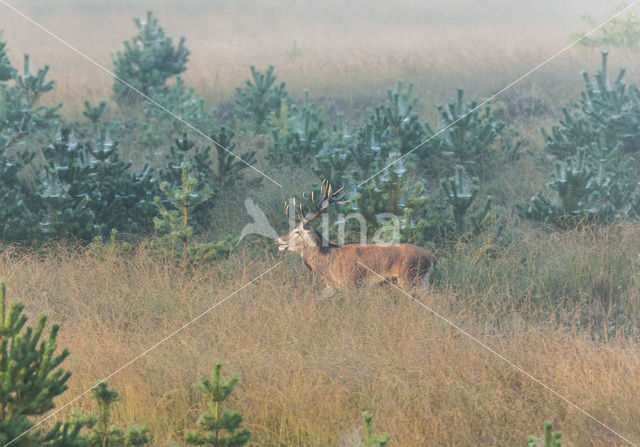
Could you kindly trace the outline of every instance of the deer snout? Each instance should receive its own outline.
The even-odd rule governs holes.
[[[278,238],[275,242],[276,245],[278,245],[278,249],[281,251],[283,251],[287,249],[289,244],[281,238]]]

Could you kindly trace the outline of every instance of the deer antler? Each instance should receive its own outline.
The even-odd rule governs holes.
[[[338,190],[334,191],[326,178],[321,182],[320,199],[317,203],[312,192],[311,203],[313,206],[309,205],[303,193],[303,200],[309,212],[305,215],[301,221],[304,223],[310,222],[316,218],[325,211],[333,203],[347,203],[347,200],[342,200],[342,194],[343,188],[339,188]]]
[[[295,212],[296,216],[296,221],[301,222],[304,218],[304,213],[302,208],[302,204],[297,204],[296,201],[295,196],[292,200],[293,208]],[[291,217],[289,215],[289,203],[285,201],[284,208],[284,212],[287,217]]]
[[[335,191],[325,178],[321,183],[320,200],[316,202],[314,193],[312,191],[310,204],[305,195],[305,193],[302,194],[302,203],[296,204],[295,197],[292,201],[298,222],[306,223],[310,222],[316,218],[328,208],[330,204],[335,203],[343,204],[348,202],[348,200],[342,200],[343,187]],[[289,216],[289,205],[285,201],[285,215]],[[303,203],[305,208],[309,211],[305,214],[303,210]]]

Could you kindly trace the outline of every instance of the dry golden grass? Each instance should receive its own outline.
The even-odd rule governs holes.
[[[623,445],[621,440],[401,294],[388,287],[341,293],[329,300],[316,301],[309,274],[292,258],[112,378],[124,398],[115,412],[118,424],[150,423],[158,446],[181,436],[184,429],[191,427],[205,405],[193,390],[194,381],[209,372],[212,359],[223,359],[226,373],[238,372],[243,378],[229,405],[243,412],[255,446],[353,445],[359,434],[361,410],[374,411],[376,430],[392,433],[391,446],[462,446],[523,445],[526,435],[541,432],[541,421],[551,418],[565,433],[565,446]],[[637,273],[638,226],[629,226],[598,230],[579,230],[548,237],[532,233],[494,257],[487,246],[441,252],[441,268],[426,303],[590,413],[632,439],[640,439],[637,409],[640,405],[639,348],[637,340],[614,335],[604,341],[565,316],[579,313],[594,302],[572,302],[569,281],[564,291],[553,286],[570,270],[586,289],[605,270],[613,281],[620,281],[619,268],[629,277],[619,300],[638,301],[638,291],[631,283]],[[72,371],[71,389],[57,401],[63,404],[279,261],[271,252],[256,250],[236,253],[230,260],[188,272],[171,262],[152,257],[144,248],[129,256],[57,249],[49,254],[23,254],[6,250],[0,258],[0,274],[8,280],[10,299],[24,301],[30,315],[45,312],[61,324],[60,345],[70,347],[71,355],[64,365]],[[529,305],[516,306],[518,290],[533,304],[545,308],[545,301],[555,302],[546,315],[540,315]],[[522,253],[529,254],[527,284],[518,284]],[[84,397],[75,408],[91,410],[90,401]],[[619,263],[609,268],[616,246]],[[508,318],[503,317],[509,300]]]

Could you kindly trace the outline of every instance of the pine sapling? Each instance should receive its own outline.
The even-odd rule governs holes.
[[[387,102],[381,109],[383,112],[391,141],[392,151],[404,154],[415,149],[420,149],[420,153],[424,153],[426,148],[418,148],[433,132],[427,123],[422,123],[417,114],[413,111],[417,103],[417,99],[413,94],[413,83],[409,83],[405,90],[402,81],[398,81],[394,90],[387,90]]]
[[[390,437],[390,435],[386,433],[382,435],[374,435],[371,422],[372,420],[372,414],[365,411],[362,415],[364,423],[364,440],[359,447],[385,447]]]
[[[215,142],[217,164],[215,171],[209,158],[209,148],[204,151],[196,150],[194,157],[194,162],[199,173],[201,173],[203,180],[207,180],[213,184],[214,193],[234,186],[243,179],[245,170],[251,165],[256,164],[256,151],[249,151],[242,154],[240,159],[232,154],[236,148],[235,137],[235,133],[225,126],[221,126],[216,132],[212,132],[210,136]],[[261,178],[252,181],[252,185],[256,186],[260,183]]]
[[[101,100],[97,106],[92,106],[89,101],[85,100],[84,105],[83,115],[95,126],[100,120],[107,106],[107,100]]]
[[[182,36],[176,46],[160,25],[151,11],[148,11],[144,19],[134,19],[138,34],[129,41],[124,43],[125,48],[113,57],[114,71],[118,78],[126,81],[129,86],[117,80],[112,87],[118,102],[125,98],[138,101],[141,97],[131,90],[129,85],[133,87],[146,95],[150,94],[152,89],[164,88],[168,79],[185,71],[189,53],[184,44],[185,40]]]
[[[562,443],[561,439],[562,435],[562,431],[556,431],[552,434],[552,429],[553,425],[552,421],[544,421],[544,437],[542,447],[561,447]],[[532,435],[528,437],[528,447],[538,447],[538,440]]]
[[[458,233],[462,234],[465,228],[464,219],[467,211],[475,199],[479,191],[478,180],[476,177],[472,178],[470,184],[466,177],[463,166],[457,165],[454,176],[442,181],[442,186],[446,193],[448,201],[452,208],[456,227]]]
[[[202,414],[196,423],[198,428],[186,433],[185,442],[190,445],[203,445],[213,447],[237,447],[245,445],[249,441],[250,435],[248,430],[239,428],[242,421],[242,416],[240,412],[227,410],[222,408],[223,404],[232,392],[239,380],[235,374],[225,382],[221,377],[221,370],[222,366],[221,362],[214,361],[210,379],[203,378],[196,384],[196,388],[208,401],[208,411]]]
[[[438,109],[440,114],[443,131],[439,136],[438,141],[442,153],[452,158],[456,163],[464,165],[467,169],[480,170],[487,163],[495,144],[505,127],[505,123],[497,119],[492,109],[488,107],[479,110],[475,101],[464,102],[464,93],[463,89],[458,89],[456,100],[450,101],[447,107],[439,105]]]
[[[315,166],[311,166],[314,172],[319,178],[327,178],[331,184],[343,184],[352,183],[351,178],[353,166],[352,165],[353,160],[350,153],[354,144],[354,139],[345,121],[345,117],[342,113],[338,113],[336,117],[336,124],[330,132],[322,149],[315,158]]]
[[[0,82],[4,82],[10,80],[13,76],[16,70],[12,66],[6,51],[6,42],[0,42]],[[0,40],[2,37],[2,32],[0,29]]]
[[[111,424],[111,415],[112,407],[116,402],[120,400],[120,396],[115,388],[109,388],[107,383],[103,381],[98,383],[92,390],[91,394],[98,407],[98,411],[97,415],[88,415],[76,414],[78,420],[84,421],[88,427],[88,433],[85,438],[89,447],[130,447],[146,445],[151,442],[150,432],[149,428],[145,425],[139,427],[133,426],[128,429],[124,432],[116,426]]]
[[[183,162],[181,167],[182,171],[182,185],[172,189],[166,181],[161,183],[160,187],[166,196],[168,204],[172,205],[173,209],[168,209],[158,196],[154,199],[160,216],[154,219],[154,224],[156,229],[166,234],[162,239],[172,245],[178,243],[182,245],[182,253],[183,257],[187,257],[187,250],[188,242],[193,232],[190,219],[194,208],[211,197],[211,193],[206,190],[200,193],[197,189],[198,181],[189,175],[189,163]]]
[[[5,282],[0,279],[0,378],[0,444],[21,447],[39,446],[50,447],[80,447],[84,445],[79,433],[86,424],[84,421],[58,422],[45,432],[35,428],[29,417],[40,417],[54,408],[54,399],[68,389],[67,382],[72,374],[59,366],[70,353],[65,349],[59,352],[56,340],[59,328],[55,323],[52,327],[48,338],[42,339],[47,319],[47,315],[41,315],[36,327],[25,327],[27,320],[22,303],[12,302],[7,310]]]
[[[49,70],[49,66],[47,65],[39,70],[35,74],[30,71],[30,57],[26,53],[24,56],[24,70],[22,75],[16,77],[16,83],[23,91],[27,98],[28,106],[33,107],[43,93],[47,92],[53,89],[54,81],[47,81],[46,76]]]
[[[42,95],[53,88],[54,82],[46,79],[48,72],[48,65],[40,69],[35,74],[31,72],[30,56],[25,55],[23,73],[21,74],[8,64],[4,47],[4,43],[0,43],[0,151],[9,147],[31,133],[49,130],[59,117],[56,112],[61,108],[62,104],[52,107],[37,104]],[[10,80],[14,81],[12,85],[5,82]]]
[[[285,83],[276,86],[276,76],[273,74],[274,70],[274,66],[269,66],[265,73],[261,73],[254,66],[250,66],[252,80],[247,80],[244,88],[237,88],[235,98],[235,110],[236,118],[246,127],[250,130],[258,134],[264,134],[267,129],[267,121],[270,113],[280,109],[283,99],[288,105],[290,101],[286,90]]]

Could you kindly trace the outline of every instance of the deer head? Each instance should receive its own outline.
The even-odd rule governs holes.
[[[288,250],[300,253],[306,248],[313,247],[318,247],[320,243],[320,238],[317,232],[308,224],[322,214],[333,203],[345,203],[348,201],[342,199],[342,194],[343,187],[335,191],[325,178],[321,184],[320,196],[317,202],[313,192],[309,204],[303,192],[302,203],[296,205],[295,198],[293,200],[293,205],[296,215],[296,226],[288,233],[279,237],[276,241],[279,251]],[[285,215],[289,216],[289,205],[285,201]],[[303,209],[303,203],[307,210],[306,215]]]

